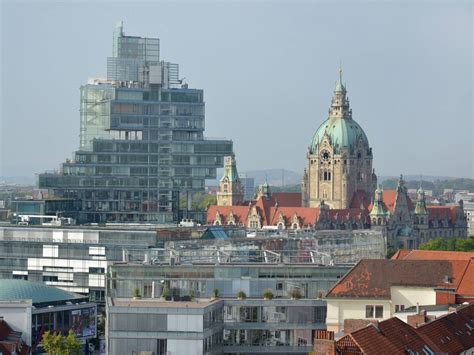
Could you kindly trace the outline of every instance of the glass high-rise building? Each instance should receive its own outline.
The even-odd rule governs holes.
[[[204,138],[205,120],[205,107],[203,90],[190,88],[179,80],[179,65],[160,60],[159,39],[125,36],[121,22],[115,29],[113,37],[113,56],[107,59],[107,79],[92,79],[80,89],[80,145],[72,160],[66,160],[58,173],[39,174],[39,188],[49,188],[55,196],[81,200],[78,223],[135,222],[164,223],[176,221],[180,218],[179,211],[180,196],[189,196],[196,192],[204,190],[205,179],[216,179],[216,168],[223,166],[223,157],[232,154],[232,140],[212,140]]]

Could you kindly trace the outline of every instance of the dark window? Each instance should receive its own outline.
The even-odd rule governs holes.
[[[375,306],[375,318],[383,318],[383,306]]]
[[[369,318],[373,318],[374,314],[374,306],[370,305],[367,305],[366,308],[366,316],[364,317]]]

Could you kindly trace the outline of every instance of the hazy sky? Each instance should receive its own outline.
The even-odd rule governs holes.
[[[392,2],[320,2],[316,1],[242,2],[97,2],[29,2],[0,0],[1,6],[1,176],[29,176],[50,169],[56,169],[79,145],[79,88],[89,77],[106,76],[106,57],[112,54],[112,29],[119,20],[123,20],[125,34],[161,38],[161,59],[179,63],[181,77],[186,77],[190,86],[204,89],[206,105],[206,136],[232,138],[240,171],[281,167],[302,173],[307,149],[315,130],[326,118],[339,63],[342,62],[354,119],[364,128],[374,152],[374,166],[380,175],[415,174],[474,177],[473,56],[473,6],[471,1],[443,3],[422,1]]]

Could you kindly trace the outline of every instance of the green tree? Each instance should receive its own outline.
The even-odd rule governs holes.
[[[420,245],[419,249],[426,250],[430,250],[453,251],[466,251],[464,252],[474,251],[474,239],[469,238],[469,239],[453,237],[446,239],[439,237],[435,239],[432,239]]]
[[[43,335],[42,340],[42,345],[44,349],[48,355],[77,355],[82,354],[80,342],[77,339],[72,331],[73,330],[69,330],[68,335],[64,336],[59,333],[51,333],[50,331],[46,331]]]

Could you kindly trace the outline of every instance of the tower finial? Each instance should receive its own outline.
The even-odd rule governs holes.
[[[342,74],[343,70],[342,67],[342,63],[340,63],[339,70],[339,79],[342,84]]]

